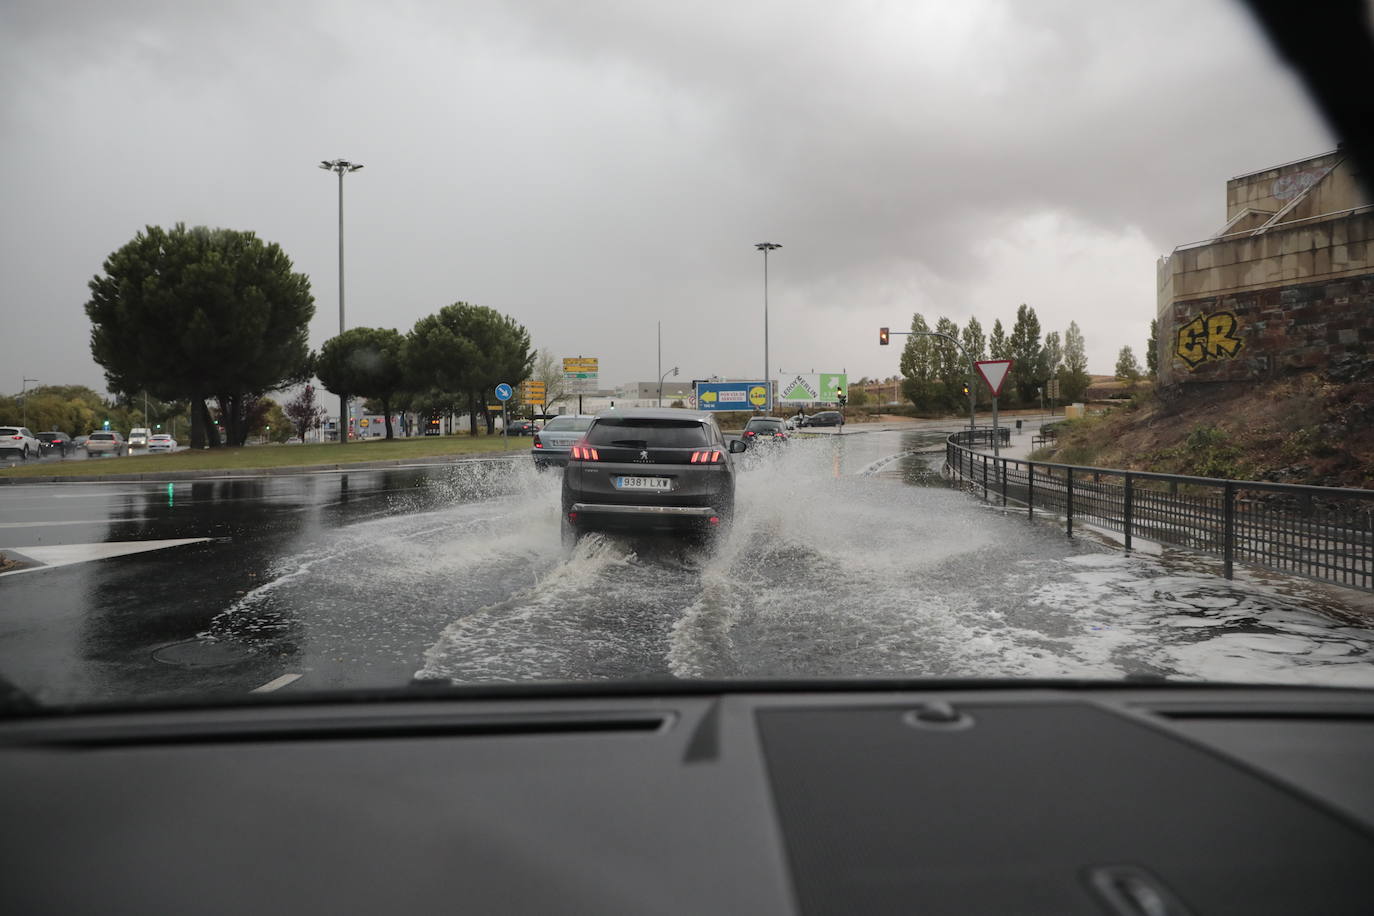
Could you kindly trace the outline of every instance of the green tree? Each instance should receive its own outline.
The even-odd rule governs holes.
[[[294,433],[294,426],[280,404],[269,398],[262,398],[258,404],[250,435],[264,438],[274,442],[283,442]]]
[[[921,313],[915,313],[910,328],[913,333],[908,337],[900,359],[900,368],[903,376],[902,391],[918,410],[929,410],[934,407],[936,394],[935,371],[933,356],[933,338],[927,336],[929,326]]]
[[[393,439],[392,407],[407,382],[405,352],[406,338],[396,330],[359,327],[347,330],[325,342],[316,360],[315,372],[324,386],[335,394],[377,399],[385,418],[385,439]]]
[[[1153,379],[1157,376],[1158,360],[1158,319],[1151,319],[1150,332],[1146,347],[1146,365],[1148,376]]]
[[[991,359],[997,360],[1011,358],[1010,344],[1000,319],[996,319],[988,343],[988,350]]]
[[[568,398],[571,392],[563,372],[561,359],[555,356],[553,352],[547,349],[539,349],[532,371],[531,378],[545,383],[546,396],[544,406],[546,410],[552,406]]]
[[[932,338],[935,364],[935,373],[940,389],[939,395],[941,408],[948,411],[959,411],[967,406],[962,386],[972,381],[968,377],[969,370],[967,362],[957,345],[942,338]],[[936,332],[947,335],[957,341],[959,337],[959,329],[956,323],[946,317],[942,317],[937,321]]]
[[[1115,365],[1115,377],[1120,380],[1126,381],[1132,386],[1140,379],[1142,371],[1131,347],[1127,345],[1121,348]]]
[[[1061,399],[1067,402],[1074,402],[1080,400],[1088,389],[1091,379],[1087,371],[1086,347],[1084,338],[1076,323],[1071,321],[1064,337],[1064,363],[1059,372]]]
[[[1012,367],[1012,378],[1021,404],[1032,403],[1037,400],[1037,390],[1047,378],[1044,349],[1041,342],[1041,327],[1034,309],[1023,303],[1018,308],[1016,320],[1009,342],[1010,356],[1015,362]]]
[[[513,319],[489,308],[458,301],[417,322],[410,334],[408,344],[411,389],[461,393],[468,403],[470,435],[477,436],[477,413],[485,413],[488,435],[494,431],[494,419],[485,407],[496,385],[503,382],[515,385],[529,377],[534,363],[528,331]]]
[[[205,401],[212,396],[220,402],[229,443],[241,445],[249,433],[246,423],[249,405],[265,392],[305,380],[312,369],[306,334],[315,309],[307,277],[293,271],[291,262],[278,245],[261,241],[251,232],[177,225],[171,230],[150,226],[104,260],[103,273],[90,280],[91,298],[84,307],[92,323],[91,351],[104,370],[110,390],[128,395],[144,391],[164,400],[189,399],[192,411],[192,446],[219,445]]]
[[[1053,331],[1046,334],[1044,346],[1044,366],[1046,379],[1055,377],[1064,360],[1063,346],[1061,336],[1058,331]]]

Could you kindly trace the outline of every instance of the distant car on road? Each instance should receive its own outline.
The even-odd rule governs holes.
[[[156,452],[161,451],[170,452],[175,451],[178,445],[177,441],[169,435],[165,434],[157,434],[149,437],[147,447],[149,452]]]
[[[141,447],[147,447],[151,433],[151,430],[147,428],[132,428],[127,441],[130,448]]]
[[[591,425],[594,416],[588,415],[563,415],[549,419],[541,430],[534,434],[532,447],[530,453],[536,468],[567,465],[570,447],[577,442]]]
[[[752,417],[746,424],[741,436],[742,440],[751,447],[763,443],[779,443],[788,441],[787,430],[784,422],[781,418],[763,417]]]
[[[823,411],[812,415],[804,419],[802,425],[809,427],[840,427],[844,425],[844,419],[841,413],[837,411]]]
[[[74,446],[77,448],[83,448],[89,437],[84,435],[75,437],[73,441]]]
[[[533,422],[529,420],[511,420],[506,427],[506,431],[508,435],[533,435],[537,432],[537,428]]]
[[[11,453],[22,460],[40,457],[42,447],[40,442],[27,427],[0,427],[0,454],[6,454]]]
[[[735,484],[733,455],[748,450],[741,440],[726,442],[712,414],[670,408],[644,409],[611,409],[597,414],[583,438],[572,446],[564,474],[561,501],[564,542],[575,541],[584,531],[605,529],[668,530],[707,534],[728,524],[734,510]]]
[[[303,440],[297,436],[292,436],[285,440],[284,445],[298,445],[303,444]]]
[[[85,448],[89,456],[104,455],[112,454],[116,456],[126,455],[128,451],[128,445],[121,433],[114,431],[99,431],[91,433],[85,444]]]
[[[36,437],[40,442],[42,449],[45,454],[56,452],[65,457],[78,446],[63,432],[55,431],[51,432],[39,432]]]

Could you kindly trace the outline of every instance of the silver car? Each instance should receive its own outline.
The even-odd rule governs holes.
[[[91,434],[84,445],[88,455],[92,457],[103,454],[124,455],[128,453],[128,446],[121,433],[114,431],[96,431]]]
[[[584,436],[571,447],[562,485],[562,521],[564,542],[575,541],[582,532],[593,529],[673,530],[707,534],[727,526],[733,513],[735,492],[734,455],[748,449],[739,439],[727,443],[711,413],[660,408],[656,409],[613,409],[598,413]]]
[[[579,441],[591,425],[593,415],[559,415],[548,420],[540,431],[535,432],[530,453],[536,467],[563,466],[568,463],[569,451],[572,446]]]

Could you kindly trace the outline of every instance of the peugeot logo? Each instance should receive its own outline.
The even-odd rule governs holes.
[[[649,461],[649,454],[647,450],[641,450],[639,457],[639,460],[644,461]]]

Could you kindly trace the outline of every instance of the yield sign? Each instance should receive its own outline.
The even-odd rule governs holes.
[[[994,396],[999,396],[1014,361],[1010,359],[992,360],[976,361],[975,366]]]

